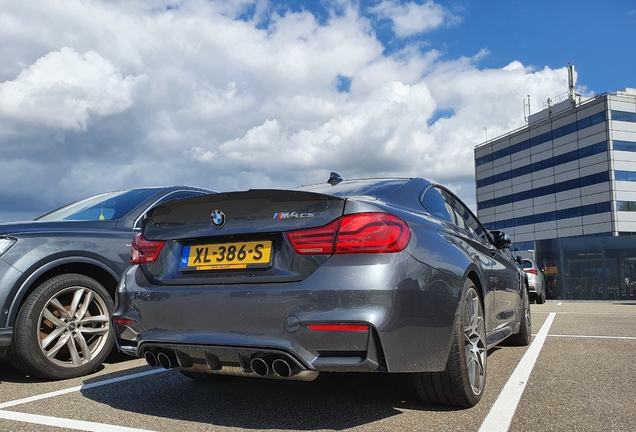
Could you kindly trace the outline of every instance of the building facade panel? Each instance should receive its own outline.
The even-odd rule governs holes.
[[[608,299],[636,297],[636,184],[636,89],[627,89],[614,93],[608,93],[588,99],[578,96],[531,115],[527,126],[510,134],[493,139],[475,149],[475,167],[477,186],[477,214],[487,228],[503,230],[513,234],[513,251],[521,256],[532,257],[545,269],[550,298]]]

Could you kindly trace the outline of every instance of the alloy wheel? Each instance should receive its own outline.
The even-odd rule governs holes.
[[[58,366],[68,368],[78,367],[86,364],[109,347],[108,340],[110,325],[108,309],[102,297],[89,288],[81,286],[71,286],[58,292],[47,301],[39,316],[38,325],[39,335],[38,339],[40,349],[49,361]]]
[[[469,380],[473,393],[477,395],[483,391],[485,384],[486,374],[486,370],[485,366],[487,353],[485,341],[485,326],[479,295],[472,286],[466,294],[463,316],[464,351]]]

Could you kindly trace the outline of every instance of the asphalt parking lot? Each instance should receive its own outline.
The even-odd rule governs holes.
[[[313,383],[234,377],[220,383],[195,382],[174,371],[148,368],[143,360],[116,360],[105,364],[101,370],[87,377],[57,382],[41,382],[19,375],[4,356],[0,356],[0,431],[51,431],[74,430],[110,431],[193,431],[264,430],[299,431],[345,430],[362,431],[492,431],[566,430],[587,431],[634,431],[636,425],[636,302],[595,302],[549,301],[543,305],[532,304],[533,341],[530,347],[501,347],[489,351],[487,388],[481,402],[474,408],[461,410],[420,404],[407,375],[355,374],[322,374]]]

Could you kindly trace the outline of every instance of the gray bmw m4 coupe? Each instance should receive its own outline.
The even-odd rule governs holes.
[[[150,366],[172,368],[195,380],[213,380],[225,374],[307,381],[316,378],[320,372],[411,373],[420,398],[426,403],[468,407],[480,402],[486,383],[488,349],[502,342],[514,345],[528,345],[532,336],[526,275],[509,252],[510,238],[501,232],[487,231],[454,193],[434,182],[420,178],[343,180],[334,173],[327,183],[286,190],[253,190],[215,194],[161,204],[150,211],[132,245],[131,267],[121,276],[113,322],[119,350],[145,359]]]

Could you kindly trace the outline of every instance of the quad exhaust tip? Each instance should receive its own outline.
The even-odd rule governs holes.
[[[149,366],[154,367],[158,366],[158,364],[157,357],[152,353],[153,352],[147,351],[144,356],[144,357],[146,361]]]
[[[302,373],[301,368],[294,362],[281,356],[271,356],[262,354],[250,359],[243,357],[245,366],[242,367],[243,374],[251,372],[260,377],[264,377],[272,375],[281,378],[289,378]],[[162,350],[158,352],[146,351],[144,357],[147,363],[151,367],[156,367],[160,366],[166,369],[170,369],[179,367],[186,369],[193,367],[193,362],[189,355],[178,350],[174,352],[167,350]],[[217,357],[205,351],[206,366],[211,371],[220,371],[222,367],[221,363]]]
[[[162,352],[157,355],[157,359],[160,365],[165,369],[169,369],[173,367],[173,366],[172,362],[170,358],[166,353]]]
[[[289,364],[287,361],[281,358],[277,358],[272,363],[272,369],[276,375],[282,378],[287,378],[297,373],[298,372],[298,368]]]
[[[255,374],[262,377],[266,376],[270,374],[270,368],[268,364],[264,359],[260,357],[255,357],[257,358],[252,359],[250,363],[250,367]]]

